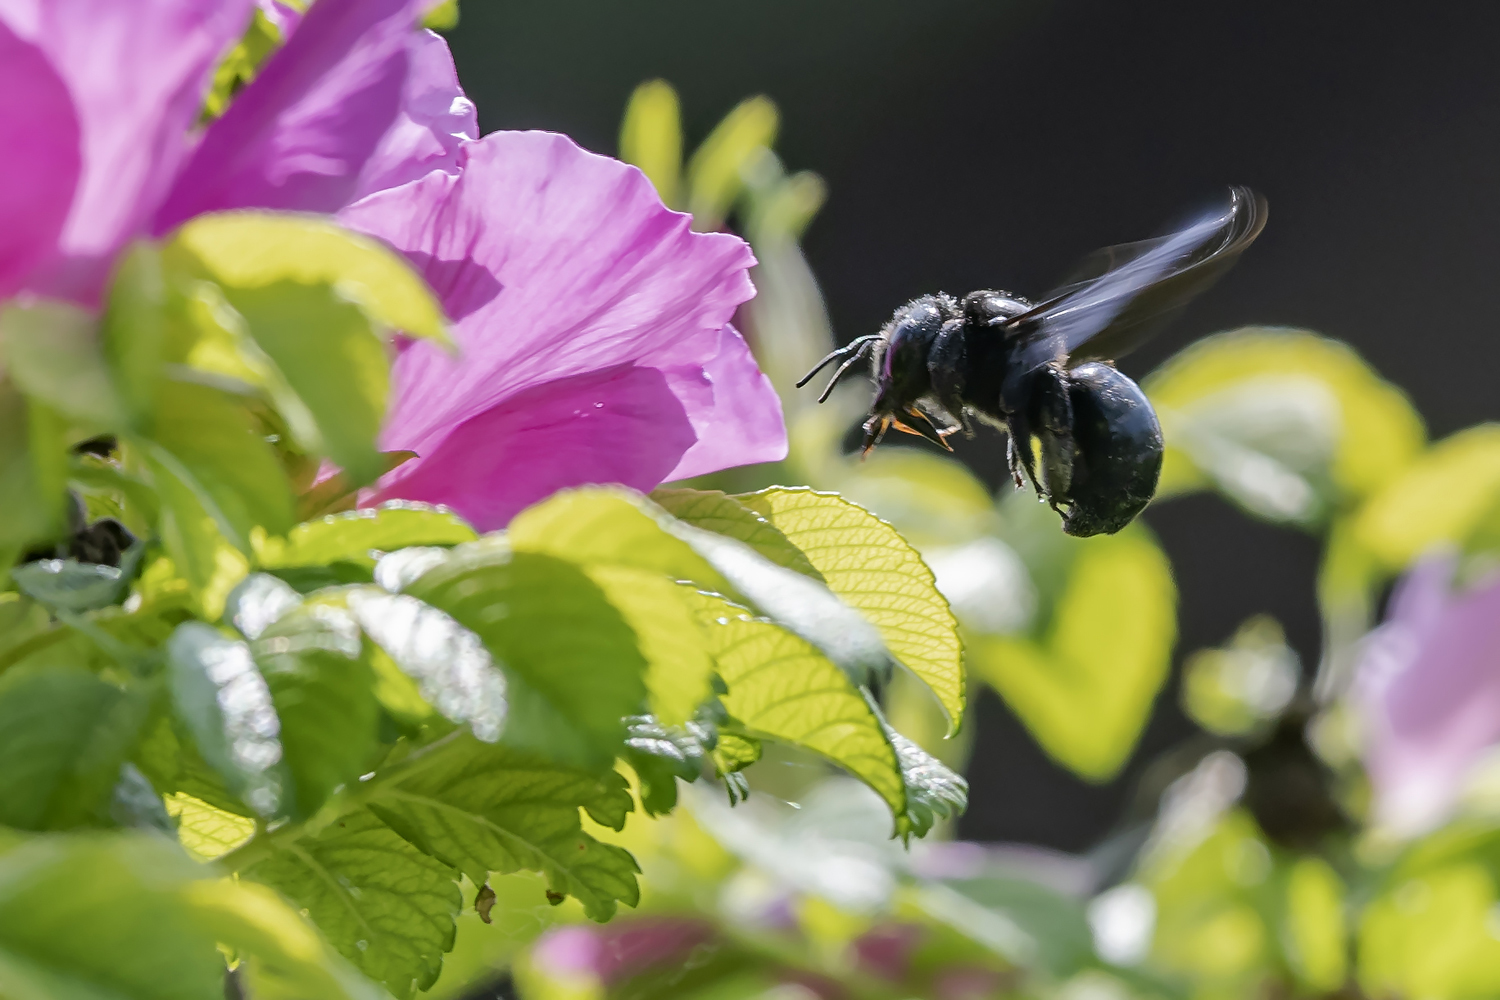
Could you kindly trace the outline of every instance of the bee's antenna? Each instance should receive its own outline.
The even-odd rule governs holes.
[[[824,402],[849,368],[863,357],[871,346],[882,339],[881,334],[871,334],[856,339],[844,347],[834,351],[825,357],[796,384],[797,388],[802,388],[822,369],[835,360],[844,359],[817,400],[820,403]]]
[[[844,347],[835,350],[827,355],[822,359],[796,383],[796,388],[802,388],[820,371],[833,361],[853,355],[857,358],[870,342],[881,339],[881,334],[871,334],[857,338]]]

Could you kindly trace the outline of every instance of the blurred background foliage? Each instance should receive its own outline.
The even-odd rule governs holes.
[[[1070,539],[1029,489],[993,491],[962,462],[923,443],[888,442],[862,462],[852,451],[869,388],[845,384],[821,407],[792,383],[839,341],[799,241],[827,195],[817,174],[788,170],[774,151],[780,113],[763,95],[742,101],[690,150],[674,89],[657,79],[633,92],[618,146],[699,229],[732,228],[755,247],[757,294],[737,320],[783,399],[793,446],[785,463],[724,472],[694,485],[740,491],[788,481],[841,492],[896,525],[922,552],[962,624],[973,685],[993,688],[1053,762],[1089,783],[1113,780],[1134,752],[1178,654],[1183,656],[1180,706],[1198,729],[1141,769],[1127,810],[1088,852],[951,840],[901,846],[884,839],[875,795],[811,760],[787,756],[751,773],[752,797],[733,809],[709,789],[683,787],[686,809],[657,820],[633,817],[620,840],[641,859],[647,888],[640,908],[601,928],[585,925],[573,906],[547,907],[539,882],[517,875],[500,881],[493,925],[467,914],[435,997],[520,995],[530,1000],[911,998],[1058,997],[1067,1000],[1324,996],[1482,997],[1500,993],[1500,811],[1476,799],[1454,825],[1409,844],[1370,829],[1357,716],[1349,707],[1350,668],[1357,643],[1376,622],[1392,579],[1436,543],[1457,546],[1477,568],[1500,552],[1500,427],[1482,424],[1433,443],[1409,398],[1344,343],[1300,328],[1248,327],[1203,338],[1169,359],[1143,380],[1168,436],[1159,518],[1173,517],[1173,498],[1207,491],[1231,503],[1245,518],[1301,535],[1319,548],[1316,589],[1324,642],[1316,662],[1303,662],[1273,616],[1251,615],[1217,647],[1178,651],[1178,596],[1171,564],[1149,527],[1139,522],[1116,536]],[[883,699],[892,724],[955,768],[973,764],[974,718],[952,737],[940,705],[898,676]],[[1027,811],[1035,803],[1011,798],[997,808]]]

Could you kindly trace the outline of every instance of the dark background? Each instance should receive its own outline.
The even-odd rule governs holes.
[[[805,240],[841,339],[875,330],[898,303],[923,292],[999,286],[1034,295],[1051,286],[1084,251],[1153,234],[1221,196],[1226,183],[1251,184],[1270,198],[1270,226],[1237,268],[1166,335],[1121,365],[1138,377],[1196,335],[1253,322],[1301,326],[1347,340],[1412,395],[1435,437],[1497,415],[1494,378],[1500,353],[1500,5],[1369,2],[1111,2],[1107,0],[531,0],[468,0],[451,42],[463,82],[480,109],[481,127],[565,130],[585,146],[613,154],[624,101],[642,79],[665,77],[681,92],[690,149],[741,97],[764,92],[783,110],[778,150],[792,169],[812,168],[828,179],[832,197]],[[1181,586],[1181,652],[1223,642],[1247,615],[1264,611],[1279,617],[1306,664],[1316,664],[1319,640],[1313,593],[1317,548],[1312,539],[1252,523],[1210,497],[1153,506],[1147,517],[1170,553]],[[1083,849],[1112,827],[1144,762],[1192,731],[1167,692],[1125,777],[1106,787],[1089,786],[1049,763],[993,694],[981,698],[966,836]]]

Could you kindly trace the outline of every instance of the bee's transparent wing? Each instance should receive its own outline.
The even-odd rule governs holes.
[[[1106,248],[1088,256],[1067,283],[1050,293],[1040,305],[1016,321],[1033,320],[1040,337],[1061,340],[1073,364],[1088,360],[1114,360],[1150,337],[1190,300],[1219,278],[1263,229],[1268,212],[1265,199],[1246,187],[1233,187],[1228,209],[1212,213],[1176,233],[1142,242]]]

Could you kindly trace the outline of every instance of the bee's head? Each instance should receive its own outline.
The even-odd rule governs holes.
[[[900,307],[878,334],[866,335],[829,354],[797,383],[800,389],[820,370],[834,361],[842,361],[818,400],[824,402],[851,367],[868,354],[871,358],[877,393],[865,426],[864,452],[872,449],[890,426],[925,437],[948,449],[944,438],[952,428],[939,429],[917,406],[918,401],[932,392],[927,357],[946,323],[963,321],[961,307],[947,295],[926,295]]]

